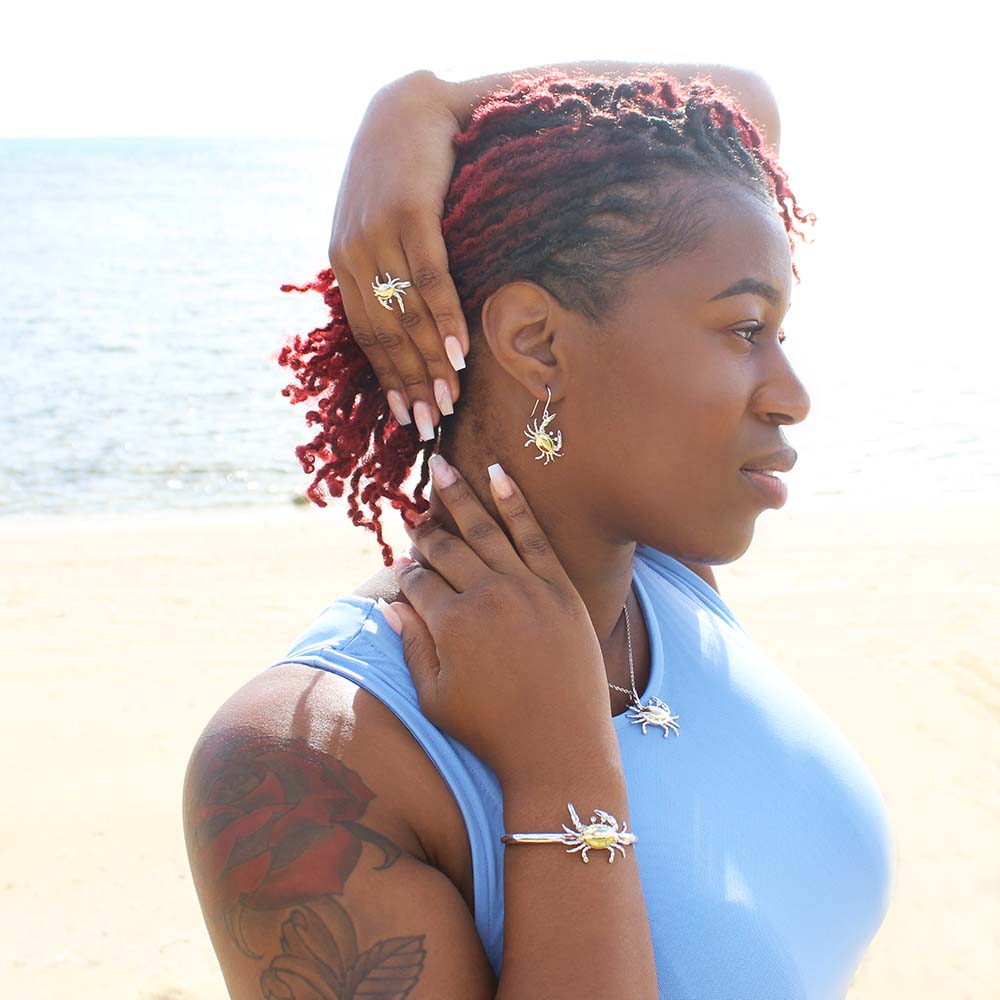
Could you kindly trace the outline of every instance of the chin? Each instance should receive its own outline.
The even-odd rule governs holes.
[[[715,537],[705,540],[703,544],[694,544],[689,540],[682,545],[671,544],[659,545],[654,542],[647,543],[683,563],[714,566],[729,564],[741,558],[749,548],[754,534],[754,522],[750,522],[748,529],[737,536],[732,536],[722,539],[717,532]]]

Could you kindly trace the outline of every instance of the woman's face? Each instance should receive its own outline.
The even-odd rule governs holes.
[[[709,232],[697,251],[666,264],[633,273],[626,279],[624,305],[602,324],[586,363],[573,374],[584,379],[590,414],[606,414],[604,421],[591,419],[574,435],[575,447],[587,449],[606,470],[610,456],[621,477],[594,493],[599,521],[618,530],[621,538],[648,544],[685,561],[719,564],[734,561],[749,547],[756,517],[770,506],[779,506],[740,471],[742,466],[788,446],[781,426],[804,420],[810,409],[809,395],[793,371],[778,340],[792,289],[791,254],[786,230],[776,210],[736,187],[720,192],[707,209]]]

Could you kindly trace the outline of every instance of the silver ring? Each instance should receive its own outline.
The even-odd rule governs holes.
[[[401,313],[405,313],[405,307],[402,296],[406,294],[405,289],[411,286],[411,282],[400,278],[394,278],[387,272],[385,281],[381,281],[377,273],[372,284],[372,289],[378,302],[387,310],[392,311],[392,301],[393,297],[399,303]]]

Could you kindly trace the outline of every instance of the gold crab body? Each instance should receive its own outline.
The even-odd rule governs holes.
[[[627,716],[633,724],[640,724],[644,736],[649,725],[662,727],[664,738],[667,738],[671,730],[679,735],[679,728],[677,724],[679,717],[672,714],[668,705],[653,695],[647,705],[631,705]]]
[[[394,297],[399,304],[401,313],[405,313],[405,306],[401,295],[406,295],[405,288],[411,287],[411,282],[398,278],[393,279],[387,271],[385,283],[378,280],[380,276],[376,275],[372,287],[374,294],[381,305],[388,310],[392,311],[391,301]]]
[[[535,421],[533,425],[529,424],[524,433],[528,440],[524,443],[526,448],[533,444],[538,448],[540,453],[535,459],[539,460],[544,459],[546,464],[558,457],[563,457],[560,450],[562,446],[562,436],[561,431],[556,431],[554,435],[550,435],[546,430],[547,425],[555,418],[556,414],[552,413],[545,417],[541,422]]]
[[[637,840],[637,836],[627,830],[627,823],[623,822],[620,829],[616,819],[602,809],[595,809],[595,815],[590,816],[590,823],[586,826],[582,824],[572,804],[568,804],[575,829],[571,829],[563,823],[563,828],[567,834],[563,843],[576,845],[568,848],[567,853],[582,852],[582,860],[589,864],[588,851],[603,849],[609,852],[609,863],[613,862],[616,849],[625,857],[624,845],[634,844]]]

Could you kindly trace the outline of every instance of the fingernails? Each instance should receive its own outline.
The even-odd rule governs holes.
[[[453,368],[457,371],[463,370],[466,366],[465,358],[462,349],[460,341],[454,336],[448,336],[445,340],[445,349]]]
[[[513,484],[502,468],[499,462],[488,467],[488,472],[494,488],[497,494],[502,498],[509,498],[513,493]]]
[[[417,400],[413,405],[413,411],[415,420],[419,431],[420,440],[432,440],[434,437],[434,429],[431,409],[429,404],[421,400]]]
[[[402,622],[398,614],[381,596],[376,603],[390,626],[397,634],[401,634]]]
[[[429,466],[431,470],[434,485],[439,488],[443,488],[452,485],[456,480],[457,476],[455,471],[440,454],[433,454],[429,460]]]
[[[397,390],[391,389],[386,393],[389,406],[391,411],[400,425],[408,425],[412,423],[407,407],[401,394]]]
[[[447,382],[442,379],[434,379],[434,392],[439,408],[443,414],[450,415],[454,412],[452,399],[450,389]]]
[[[396,557],[390,568],[394,574],[398,575],[400,571],[410,564],[416,561],[405,555],[401,555]]]

